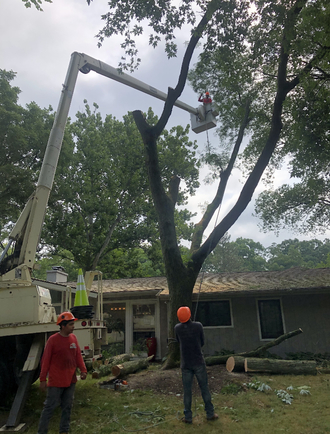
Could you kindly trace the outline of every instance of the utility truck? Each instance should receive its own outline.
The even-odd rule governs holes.
[[[47,145],[37,185],[9,236],[7,245],[0,258],[0,400],[5,400],[10,392],[17,388],[16,395],[6,424],[4,429],[18,431],[20,418],[30,385],[37,379],[40,359],[46,342],[51,333],[58,332],[56,307],[51,295],[55,291],[62,293],[61,309],[66,310],[70,308],[70,288],[60,283],[54,283],[33,279],[37,246],[39,242],[45,213],[54,178],[62,143],[66,123],[77,77],[79,72],[86,74],[92,71],[117,81],[162,100],[166,100],[166,94],[108,65],[85,54],[74,52],[71,58],[53,125]],[[76,322],[75,332],[85,357],[93,357],[99,352],[104,339],[106,328],[103,322],[102,305],[102,291],[99,291],[96,318],[83,318]],[[199,132],[215,126],[215,111],[211,106],[194,108],[178,100],[175,105],[191,114],[193,130]],[[86,276],[87,290],[97,272],[93,272]]]

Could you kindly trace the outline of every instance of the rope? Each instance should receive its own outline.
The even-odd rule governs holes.
[[[201,279],[198,292],[196,306],[194,316],[194,321],[196,320],[196,316],[198,307],[199,300],[201,288],[204,278],[205,270],[205,266],[204,269],[202,272]],[[219,205],[217,214],[216,219],[214,224],[214,228],[216,227],[220,212],[221,206],[221,202]],[[207,257],[209,256],[211,250],[211,246],[214,235],[214,230],[212,233],[212,237],[209,244],[209,247],[206,258]],[[206,131],[207,135],[207,142],[209,150],[210,150],[210,144],[209,140],[208,131]]]

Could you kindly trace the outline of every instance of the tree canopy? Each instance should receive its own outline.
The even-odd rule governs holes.
[[[191,296],[194,284],[205,260],[228,230],[245,210],[267,167],[276,167],[286,156],[295,155],[300,147],[299,140],[294,145],[289,139],[294,130],[291,126],[300,124],[296,108],[306,106],[307,94],[312,90],[317,98],[329,75],[329,3],[325,0],[234,0],[186,1],[181,3],[165,0],[138,2],[131,0],[115,0],[108,2],[109,10],[102,17],[105,25],[98,35],[101,45],[105,38],[115,34],[123,35],[123,47],[126,56],[120,66],[127,69],[134,68],[139,62],[136,40],[147,28],[153,30],[148,39],[151,46],[156,46],[163,37],[167,56],[176,55],[175,34],[185,25],[191,26],[191,35],[182,62],[182,66],[176,87],[168,90],[168,96],[161,116],[156,124],[150,125],[139,111],[132,113],[144,142],[147,158],[149,182],[158,218],[165,268],[171,301],[171,326],[176,322],[176,309],[183,304],[191,304]],[[167,185],[162,179],[158,161],[157,140],[171,115],[174,102],[179,98],[185,85],[193,52],[200,41],[204,44],[195,75],[190,76],[195,90],[212,91],[220,112],[220,151],[212,150],[212,162],[218,164],[215,170],[219,183],[213,200],[207,208],[201,220],[195,227],[190,250],[190,259],[185,264],[180,252],[175,230],[174,212],[179,190],[180,180],[177,176]],[[216,226],[204,241],[203,234],[223,198],[227,183],[240,152],[244,136],[250,138],[245,154],[248,175],[235,204]],[[230,152],[223,155],[224,146],[229,146]],[[173,357],[168,357],[169,366]]]
[[[23,0],[22,1],[27,9],[32,7],[32,4],[37,10],[42,11],[43,11],[42,7],[41,6],[43,2],[43,1],[45,2],[52,3],[52,0]]]

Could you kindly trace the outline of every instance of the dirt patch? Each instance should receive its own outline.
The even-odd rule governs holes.
[[[126,378],[130,389],[151,390],[156,393],[165,394],[183,394],[183,391],[180,368],[163,371],[158,367],[156,368],[151,366],[148,370],[141,371],[135,374],[131,374]],[[212,393],[219,393],[223,387],[233,383],[239,384],[240,385],[245,382],[248,382],[250,377],[244,373],[229,373],[224,365],[207,366],[209,388]]]

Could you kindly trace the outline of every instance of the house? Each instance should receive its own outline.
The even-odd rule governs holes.
[[[280,271],[207,274],[201,274],[196,282],[193,293],[192,315],[204,325],[205,340],[204,355],[212,355],[223,349],[238,352],[252,350],[285,333],[301,328],[303,333],[272,348],[270,351],[283,357],[289,352],[306,352],[319,353],[330,352],[330,268],[322,269],[291,269]],[[109,343],[123,346],[121,350],[127,352],[136,351],[144,343],[146,338],[155,337],[157,342],[157,359],[163,358],[167,351],[168,325],[168,311],[170,300],[166,279],[162,277],[103,280],[103,310],[109,325]],[[91,290],[97,289],[94,283]]]

